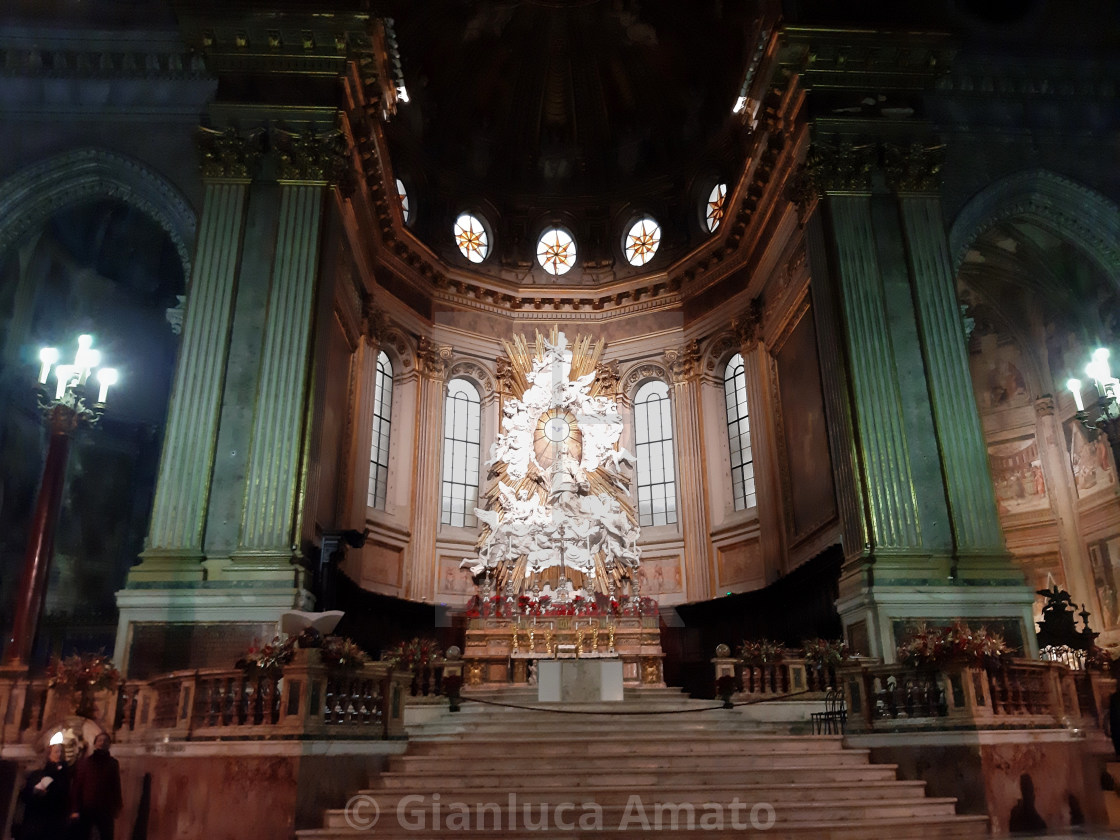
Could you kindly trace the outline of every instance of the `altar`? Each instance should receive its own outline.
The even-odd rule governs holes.
[[[538,701],[544,703],[564,702],[569,703],[618,702],[623,701],[623,671],[621,659],[617,657],[589,659],[556,659],[539,661],[537,671]]]

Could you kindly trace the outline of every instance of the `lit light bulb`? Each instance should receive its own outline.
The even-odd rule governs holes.
[[[104,404],[107,398],[109,386],[118,383],[118,371],[113,368],[104,368],[98,372],[97,377],[100,387],[97,403]]]
[[[1095,350],[1092,355],[1093,362],[1100,375],[1100,380],[1106,384],[1111,378],[1110,368],[1108,361],[1110,354],[1108,349],[1103,347]]]
[[[62,399],[74,373],[75,369],[73,365],[56,365],[55,371],[57,386],[55,400]]]
[[[1077,411],[1083,411],[1084,407],[1081,392],[1081,381],[1075,378],[1070,378],[1066,383],[1069,391],[1073,394]]]
[[[59,351],[55,348],[47,347],[41,349],[39,355],[41,366],[38,380],[40,384],[46,384],[51,367],[58,361],[59,355]]]

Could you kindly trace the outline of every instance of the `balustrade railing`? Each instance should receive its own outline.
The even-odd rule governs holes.
[[[178,671],[147,680],[126,680],[116,693],[102,692],[97,701],[102,725],[113,730],[117,741],[295,738],[404,738],[403,710],[414,676],[411,671],[393,671],[387,663],[375,662],[352,668],[331,668],[319,662],[315,650],[297,650],[294,661],[280,670],[258,674],[235,669],[205,669]],[[46,679],[0,679],[0,737],[3,743],[29,743],[69,714],[68,699],[47,688]]]
[[[914,668],[901,665],[849,664],[838,673],[849,711],[849,731],[894,730],[913,728],[1013,728],[1077,726],[1104,726],[1108,696],[1115,688],[1115,681],[1103,674],[1071,669],[1062,663],[1017,659],[989,669],[962,664],[931,668]]]

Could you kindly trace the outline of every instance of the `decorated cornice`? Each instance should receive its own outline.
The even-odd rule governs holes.
[[[200,126],[197,140],[201,161],[202,177],[214,179],[247,180],[264,150],[265,133],[263,129],[255,129],[243,134],[231,127],[221,131]]]
[[[280,169],[279,179],[283,181],[318,182],[340,182],[347,171],[348,157],[345,139],[339,131],[318,132],[309,127],[300,133],[277,129],[271,132],[273,145],[278,154]]]
[[[664,356],[669,373],[674,383],[684,382],[693,378],[699,373],[701,356],[698,341],[692,340],[680,347],[666,350]]]
[[[0,76],[27,76],[53,78],[91,78],[184,79],[198,79],[208,75],[201,55],[183,49],[124,49],[117,47],[104,49],[95,47],[77,49],[58,46],[20,45],[0,45]]]
[[[906,146],[890,143],[883,143],[884,159],[884,169],[888,185],[893,190],[900,193],[938,193],[940,186],[940,174],[944,159],[944,145],[932,145],[915,141]]]
[[[618,360],[600,361],[596,371],[596,384],[598,388],[598,393],[613,397],[617,397],[619,393],[620,377]]]
[[[625,374],[623,388],[627,400],[632,402],[635,389],[642,383],[649,380],[657,380],[668,383],[673,380],[664,364],[647,360],[640,362],[628,369]]]
[[[440,345],[423,336],[420,336],[416,354],[417,366],[422,375],[435,379],[446,379],[449,363],[452,357],[452,347],[445,345]]]
[[[786,26],[783,30],[782,64],[804,77],[806,86],[834,89],[851,88],[870,90],[928,89],[949,69],[959,49],[947,33],[925,32],[894,32],[849,30],[824,27]]]
[[[494,392],[495,386],[493,377],[483,366],[474,361],[468,360],[460,360],[452,364],[446,375],[448,380],[460,377],[464,377],[474,381],[487,396]]]

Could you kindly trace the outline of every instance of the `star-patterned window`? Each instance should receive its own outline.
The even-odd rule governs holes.
[[[658,248],[661,237],[661,227],[656,221],[647,216],[636,221],[627,232],[623,243],[626,257],[630,264],[637,267],[646,264],[654,255]]]
[[[402,216],[404,223],[407,224],[411,221],[411,211],[409,197],[403,181],[399,177],[396,181],[396,186],[401,206]]]
[[[576,245],[570,233],[561,228],[556,227],[545,230],[540,236],[537,246],[537,259],[541,266],[548,272],[556,276],[562,275],[571,269],[575,263],[576,253]]]
[[[714,232],[722,221],[724,213],[727,185],[723,183],[717,183],[710,193],[704,210],[706,226],[709,232]]]
[[[456,220],[454,226],[454,236],[456,244],[463,255],[472,263],[482,263],[488,255],[490,247],[487,229],[481,220],[475,216],[468,213],[463,213]]]

